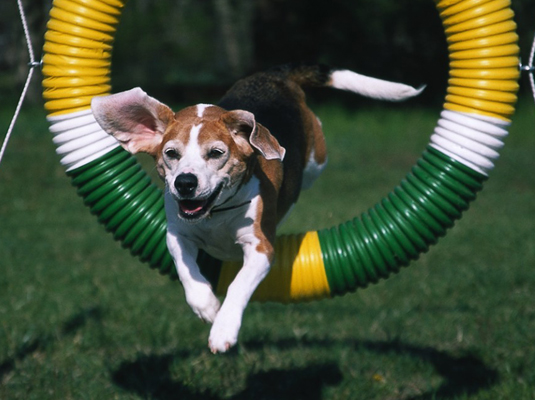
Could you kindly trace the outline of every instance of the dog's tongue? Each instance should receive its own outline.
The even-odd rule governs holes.
[[[186,200],[182,200],[184,201],[180,201],[180,207],[183,212],[190,214],[194,214],[201,211],[206,203],[206,201]]]

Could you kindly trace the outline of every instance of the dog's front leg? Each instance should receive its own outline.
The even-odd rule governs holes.
[[[242,319],[243,313],[253,293],[268,273],[271,265],[272,251],[268,255],[257,251],[257,247],[256,243],[252,243],[243,247],[244,253],[244,263],[242,267],[233,282],[229,285],[226,297],[217,315],[211,330],[209,338],[209,347],[214,354],[220,352],[225,352],[235,345],[237,341]]]
[[[191,241],[183,237],[176,231],[171,228],[167,233],[167,246],[174,260],[177,272],[184,289],[186,300],[188,304],[199,318],[206,322],[213,323],[220,307],[220,303],[214,293],[210,284],[201,273],[197,264],[196,259],[198,252],[197,246]]]

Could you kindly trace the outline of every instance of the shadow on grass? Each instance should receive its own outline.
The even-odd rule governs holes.
[[[15,369],[16,363],[22,361],[36,352],[45,350],[63,337],[75,335],[74,334],[80,329],[90,320],[100,321],[102,315],[100,308],[96,307],[92,307],[83,310],[71,317],[62,325],[59,336],[52,334],[45,334],[33,339],[28,340],[21,344],[15,352],[14,356],[5,360],[0,362],[0,383],[4,376],[10,373]]]
[[[356,345],[359,347],[376,352],[386,354],[407,354],[431,364],[444,381],[436,390],[416,396],[410,397],[406,400],[423,400],[455,398],[460,395],[470,395],[475,394],[481,390],[491,387],[499,381],[499,376],[497,371],[485,365],[482,360],[472,354],[455,357],[445,352],[428,347],[420,347],[408,344],[404,344],[398,341],[391,342],[365,342]]]
[[[482,360],[473,354],[469,354],[457,357],[430,347],[421,347],[404,343],[398,340],[389,341],[348,341],[347,346],[359,351],[365,351],[380,354],[405,354],[424,361],[432,365],[437,373],[443,378],[444,382],[437,388],[417,396],[407,397],[406,400],[423,400],[440,398],[441,399],[455,398],[460,395],[470,395],[492,386],[499,381],[499,376],[497,371],[485,365]],[[327,340],[309,340],[305,339],[299,341],[291,339],[275,343],[279,349],[292,348],[298,346],[307,346],[311,347],[322,346],[331,346],[334,342]],[[248,342],[248,347],[261,349],[264,345],[260,342]]]
[[[374,352],[378,354],[406,354],[431,364],[443,379],[443,383],[437,389],[415,396],[405,398],[409,400],[446,399],[464,395],[474,394],[497,383],[499,379],[497,371],[486,366],[480,359],[473,355],[467,355],[456,357],[442,351],[427,347],[420,347],[396,341],[383,342],[370,342],[351,341],[346,344],[357,351]],[[244,400],[248,399],[263,400],[273,399],[282,400],[321,400],[322,388],[326,386],[336,386],[343,380],[343,374],[338,365],[330,362],[301,368],[282,370],[273,370],[252,374],[248,377],[245,390],[229,399],[236,400]],[[141,356],[133,362],[123,362],[116,371],[112,372],[112,379],[115,384],[126,390],[148,398],[163,400],[179,399],[190,400],[220,400],[219,395],[209,392],[195,391],[193,387],[172,378],[170,368],[175,358],[187,358],[189,354],[170,354],[159,356]],[[248,351],[261,351],[267,345],[283,350],[299,346],[312,347],[330,347],[334,342],[327,340],[308,340],[285,340],[274,343],[253,342],[249,341],[244,344]]]
[[[300,368],[283,370],[273,370],[251,374],[247,379],[245,390],[229,398],[233,400],[321,400],[322,387],[337,385],[342,379],[342,374],[338,367],[331,363],[327,363]],[[146,398],[161,400],[181,399],[188,400],[219,400],[223,398],[208,391],[197,391],[178,381],[172,379],[169,369],[176,355],[164,355],[162,356],[143,356],[132,362],[124,362],[112,375],[113,382],[124,389]]]
[[[421,347],[394,340],[392,341],[345,341],[341,344],[360,352],[368,352],[391,355],[407,355],[431,364],[437,373],[443,378],[443,382],[438,388],[407,399],[414,400],[448,399],[463,395],[470,395],[490,387],[498,382],[499,378],[497,371],[485,365],[482,360],[472,354],[457,357],[430,347]],[[338,365],[332,362],[327,362],[294,369],[277,369],[250,374],[246,382],[246,389],[232,397],[233,400],[275,400],[321,400],[322,387],[335,386],[342,382],[343,374]],[[187,400],[218,400],[222,397],[208,391],[201,391],[172,377],[171,368],[175,359],[186,360],[192,356],[187,352],[178,352],[165,355],[155,355],[141,356],[133,362],[123,362],[116,370],[111,372],[111,378],[114,384],[128,391],[144,397],[160,400],[182,399]],[[0,362],[0,380],[16,368],[16,363],[22,361],[36,352],[45,350],[62,338],[72,336],[90,321],[100,321],[103,314],[98,307],[84,309],[70,318],[61,327],[59,334],[47,334],[21,344],[12,357]],[[248,341],[242,345],[249,351],[262,351],[267,346],[274,346],[282,351],[300,347],[317,348],[327,348],[341,345],[333,340],[317,340],[304,338],[300,340],[291,339],[274,342]]]

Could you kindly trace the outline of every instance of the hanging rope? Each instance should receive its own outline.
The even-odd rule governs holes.
[[[1,164],[4,154],[20,112],[24,100],[26,96],[33,73],[35,68],[41,66],[41,62],[35,60],[28,27],[24,11],[21,0],[17,0],[18,7],[26,41],[30,62],[27,64],[30,68],[20,97],[12,119],[9,126],[0,151],[0,164]]]
[[[535,35],[534,38],[529,58],[528,63],[527,65],[521,65],[520,67],[522,71],[524,71],[528,72],[531,85],[532,92],[535,102],[535,68],[533,64],[535,56]]]

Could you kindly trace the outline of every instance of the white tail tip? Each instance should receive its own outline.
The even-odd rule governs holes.
[[[380,100],[397,101],[402,101],[417,96],[425,89],[425,85],[418,88],[414,88],[408,85],[374,78],[359,74],[349,70],[336,70],[331,75],[331,86],[338,89],[350,91],[364,96]]]

